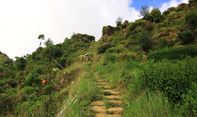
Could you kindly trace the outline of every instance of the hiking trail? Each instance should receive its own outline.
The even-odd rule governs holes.
[[[106,81],[106,80],[99,78],[96,79],[96,83],[101,89],[102,95],[102,99],[94,101],[91,104],[91,111],[93,111],[95,115],[95,117],[122,117],[123,109],[123,103],[120,91],[117,89],[111,87],[113,86],[110,86],[109,82]]]

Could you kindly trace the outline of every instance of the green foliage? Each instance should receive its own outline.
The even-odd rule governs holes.
[[[25,80],[25,85],[30,86],[36,86],[36,87],[41,85],[41,80],[39,78],[40,73],[41,74],[44,68],[40,67],[38,67],[36,68],[30,72],[27,76]]]
[[[155,93],[147,91],[146,92],[141,94],[138,98],[126,104],[126,109],[124,113],[124,117],[129,117],[133,116],[138,117],[173,117],[182,116],[178,113],[172,112],[171,106],[166,97],[159,93]]]
[[[191,30],[186,30],[182,31],[180,34],[179,32],[178,39],[182,41],[183,44],[188,44],[194,42],[195,38],[195,37]]]
[[[118,17],[116,21],[116,23],[117,27],[122,25],[122,18],[120,17]]]
[[[169,44],[165,38],[161,38],[159,41],[158,45],[161,49],[162,48],[169,46]]]
[[[38,39],[44,40],[45,37],[44,34],[40,34],[38,37]]]
[[[193,95],[196,91],[196,89],[191,87],[193,83],[196,84],[197,82],[197,58],[192,58],[194,59],[188,58],[185,59],[180,61],[167,61],[167,60],[156,63],[151,63],[145,68],[143,77],[145,82],[144,81],[145,86],[151,90],[158,90],[162,92],[173,102],[180,105],[185,105],[183,102],[183,100],[191,100],[189,101],[195,100],[193,97]],[[192,110],[191,114],[196,115],[196,111],[197,112],[194,104],[196,104],[196,102],[194,102],[189,106],[184,107],[188,109],[185,110]],[[186,98],[191,98],[189,99],[184,99]],[[191,94],[191,95],[188,94],[192,93]]]
[[[86,43],[95,42],[95,38],[96,37],[85,34],[78,34],[80,33],[72,35],[71,39],[73,39],[75,41],[81,41]]]
[[[172,60],[178,60],[186,58],[188,56],[193,57],[197,56],[197,47],[195,46],[188,46],[184,47],[170,48],[167,48],[156,51],[151,52],[148,56],[148,58],[153,60],[158,61],[165,59]]]
[[[150,14],[151,21],[153,22],[157,22],[157,23],[161,21],[162,19],[163,18],[161,13],[159,9],[155,8],[157,9],[153,9]]]
[[[26,66],[27,62],[26,64],[26,59],[22,57],[18,57],[20,58],[16,58],[15,64],[15,68],[18,70],[24,70]]]
[[[52,46],[53,45],[53,41],[49,38],[46,42],[45,40],[45,44],[44,42],[45,46],[49,47],[47,46]]]
[[[140,33],[139,37],[140,39],[140,43],[142,50],[147,51],[149,51],[152,47],[152,42],[149,36],[145,33]]]
[[[157,8],[153,9],[150,13],[148,12],[144,15],[144,19],[148,21],[153,22],[159,23],[163,18],[163,17],[159,9]]]
[[[140,12],[140,13],[143,17],[149,14],[149,7],[147,6],[142,6]]]
[[[64,113],[64,116],[69,117],[81,117],[94,116],[90,113],[90,109],[89,107],[92,101],[93,101],[100,98],[99,93],[100,95],[100,91],[99,89],[95,83],[93,78],[95,78],[93,72],[89,72],[91,73],[85,73],[83,77],[80,78],[80,82],[74,87],[73,86],[72,92],[75,96],[76,94],[76,98],[73,99],[75,100],[68,100],[66,107],[66,109]]]
[[[186,23],[190,26],[194,28],[197,27],[197,10],[195,10],[193,11],[186,16]]]
[[[50,60],[53,58],[61,57],[63,54],[62,50],[58,47],[56,46],[48,46],[48,47],[44,49],[43,53],[44,57],[45,57]]]
[[[182,111],[186,110],[185,116],[189,116],[193,117],[197,116],[197,85],[196,83],[192,83],[191,86],[191,87],[187,92],[187,94],[182,96],[183,100],[182,110],[184,110]]]
[[[98,46],[98,50],[97,48],[99,54],[104,53],[105,53],[105,51],[111,47],[112,47],[112,43],[105,43],[99,47]]]

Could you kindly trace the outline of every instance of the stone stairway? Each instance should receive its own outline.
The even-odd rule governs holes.
[[[95,113],[95,117],[122,117],[123,109],[122,104],[123,106],[123,103],[121,97],[120,91],[116,89],[113,89],[107,81],[101,79],[97,79],[96,81],[97,85],[101,88],[103,97],[101,100],[98,100],[91,103],[91,110]]]

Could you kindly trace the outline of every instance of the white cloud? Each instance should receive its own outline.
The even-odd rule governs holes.
[[[1,51],[7,54],[12,58],[16,56],[22,56],[35,50],[39,45],[39,41],[37,40],[37,36],[42,33],[47,37],[50,37],[56,43],[63,42],[64,38],[71,36],[73,32],[80,33],[85,33],[95,35],[98,39],[101,35],[102,27],[109,24],[114,26],[116,18],[120,16],[124,19],[128,19],[132,21],[138,18],[139,14],[134,8],[129,7],[130,0],[0,0],[0,51]]]
[[[170,0],[169,2],[165,3],[162,4],[160,8],[161,11],[163,12],[169,8],[171,7],[175,7],[179,5],[181,3],[188,3],[189,0]]]

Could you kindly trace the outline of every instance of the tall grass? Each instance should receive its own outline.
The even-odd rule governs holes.
[[[86,117],[93,116],[93,112],[92,114],[90,110],[90,105],[93,100],[96,100],[101,97],[99,95],[100,90],[99,89],[95,83],[94,79],[95,77],[94,73],[89,69],[87,70],[90,72],[86,72],[82,77],[80,77],[76,84],[72,87],[69,99],[67,99],[72,101],[70,101],[66,102],[69,103],[64,112],[64,116],[67,117]],[[75,100],[72,100],[73,98]]]
[[[150,91],[145,91],[134,100],[128,100],[128,102],[125,106],[125,108],[124,117],[157,117],[180,117],[180,115],[181,114],[177,113],[176,114],[172,112],[172,109],[169,102],[168,101],[166,97],[159,93],[149,92]]]

